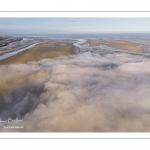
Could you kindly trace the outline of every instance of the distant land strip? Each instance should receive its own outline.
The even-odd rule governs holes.
[[[6,46],[11,43],[16,41],[20,41],[24,38],[19,37],[5,36],[0,36],[0,47]]]

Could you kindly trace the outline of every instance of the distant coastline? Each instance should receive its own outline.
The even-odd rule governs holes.
[[[76,34],[72,33],[74,34],[7,34],[12,36],[27,37],[31,37],[46,38],[62,39],[68,39],[66,38],[72,39],[76,39],[81,38],[85,39],[90,38],[150,38],[150,33],[89,33],[85,34],[87,33]]]

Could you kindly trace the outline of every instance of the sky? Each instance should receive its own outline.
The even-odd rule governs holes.
[[[146,33],[150,33],[150,18],[0,18],[0,34],[41,34],[45,35],[56,34],[73,34],[100,33]]]

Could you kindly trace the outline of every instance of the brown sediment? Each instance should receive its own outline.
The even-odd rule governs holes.
[[[12,64],[17,63],[24,63],[32,61],[38,61],[45,58],[53,58],[63,56],[70,55],[72,52],[72,44],[64,43],[66,44],[65,46],[59,45],[61,43],[57,42],[52,42],[54,43],[48,42],[50,43],[46,42],[48,43],[39,44],[32,48],[14,56],[3,60],[1,62],[0,60],[0,65]]]
[[[92,46],[97,46],[104,45],[114,48],[124,50],[128,50],[138,52],[145,52],[145,50],[141,47],[139,47],[140,45],[136,43],[126,41],[122,40],[110,39],[104,38],[102,39],[96,39],[92,40],[94,39],[90,40],[92,39],[87,40],[87,43],[91,45]]]
[[[131,42],[124,41],[120,40],[113,40],[113,43],[111,44],[105,44],[110,47],[124,50],[128,50],[138,52],[142,52],[145,50],[140,47],[139,46],[138,48],[139,44]]]

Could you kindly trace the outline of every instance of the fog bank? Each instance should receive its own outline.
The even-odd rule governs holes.
[[[92,54],[89,52],[77,55],[52,59],[45,59],[41,61],[24,64],[15,64],[7,66],[0,66],[0,70],[1,82],[8,79],[21,76],[25,77],[29,76],[27,80],[21,84],[19,84],[15,90],[1,97],[0,98],[0,118],[14,117],[24,117],[24,129],[16,130],[17,131],[21,131],[36,132],[40,131],[45,132],[90,132],[129,132],[133,131],[138,132],[150,131],[150,91],[149,93],[150,85],[150,63],[149,58],[130,54],[116,54],[101,56],[97,54]],[[0,128],[1,131],[13,131],[4,128]]]

